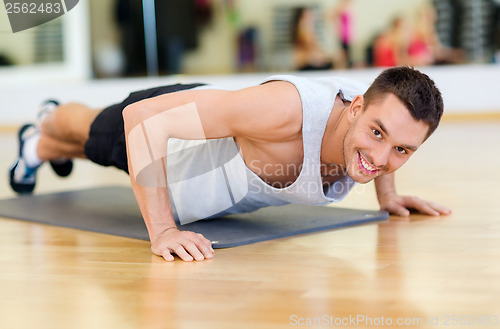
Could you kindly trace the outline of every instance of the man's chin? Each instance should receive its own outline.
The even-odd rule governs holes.
[[[366,184],[372,181],[373,181],[374,178],[366,178],[361,180],[361,179],[358,178],[360,177],[352,177],[351,175],[351,177],[356,183],[361,184]]]
[[[349,172],[348,173],[349,177],[359,184],[366,184],[372,181],[377,177],[380,175],[366,175],[360,172],[353,174]]]

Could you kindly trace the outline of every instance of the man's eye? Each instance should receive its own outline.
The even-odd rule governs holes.
[[[396,147],[397,152],[402,154],[406,154],[407,153],[405,149],[401,147]]]
[[[380,138],[382,137],[382,135],[380,131],[376,129],[374,129],[372,130],[375,137]]]

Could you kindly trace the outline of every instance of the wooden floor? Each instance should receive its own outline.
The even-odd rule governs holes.
[[[131,239],[34,224],[8,219],[0,219],[0,328],[48,329],[107,328],[326,328],[330,327],[357,328],[390,326],[412,328],[500,328],[500,121],[467,123],[447,121],[398,174],[398,186],[401,193],[414,194],[445,204],[454,210],[453,216],[434,218],[415,215],[409,219],[394,217],[381,223],[272,241],[217,251],[214,260],[197,263],[165,262],[151,254],[148,243]],[[117,171],[78,161],[73,177],[66,180],[56,178],[48,168],[42,168],[36,193],[110,184],[127,185],[128,178]],[[339,207],[377,209],[373,185],[359,187]],[[7,169],[16,151],[13,134],[3,134],[0,138],[2,168]],[[5,175],[1,175],[0,197],[11,197]]]

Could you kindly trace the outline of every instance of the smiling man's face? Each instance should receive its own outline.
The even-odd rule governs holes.
[[[394,172],[402,166],[426,139],[430,127],[425,122],[415,120],[401,101],[394,94],[388,94],[379,100],[374,101],[363,110],[361,107],[351,110],[348,115],[348,119],[351,124],[344,138],[343,150],[344,160],[348,175],[358,183],[366,183],[379,176]]]

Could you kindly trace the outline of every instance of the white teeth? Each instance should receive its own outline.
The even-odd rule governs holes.
[[[360,156],[361,162],[364,168],[370,171],[374,171],[377,169],[373,167],[366,162],[362,156]]]

